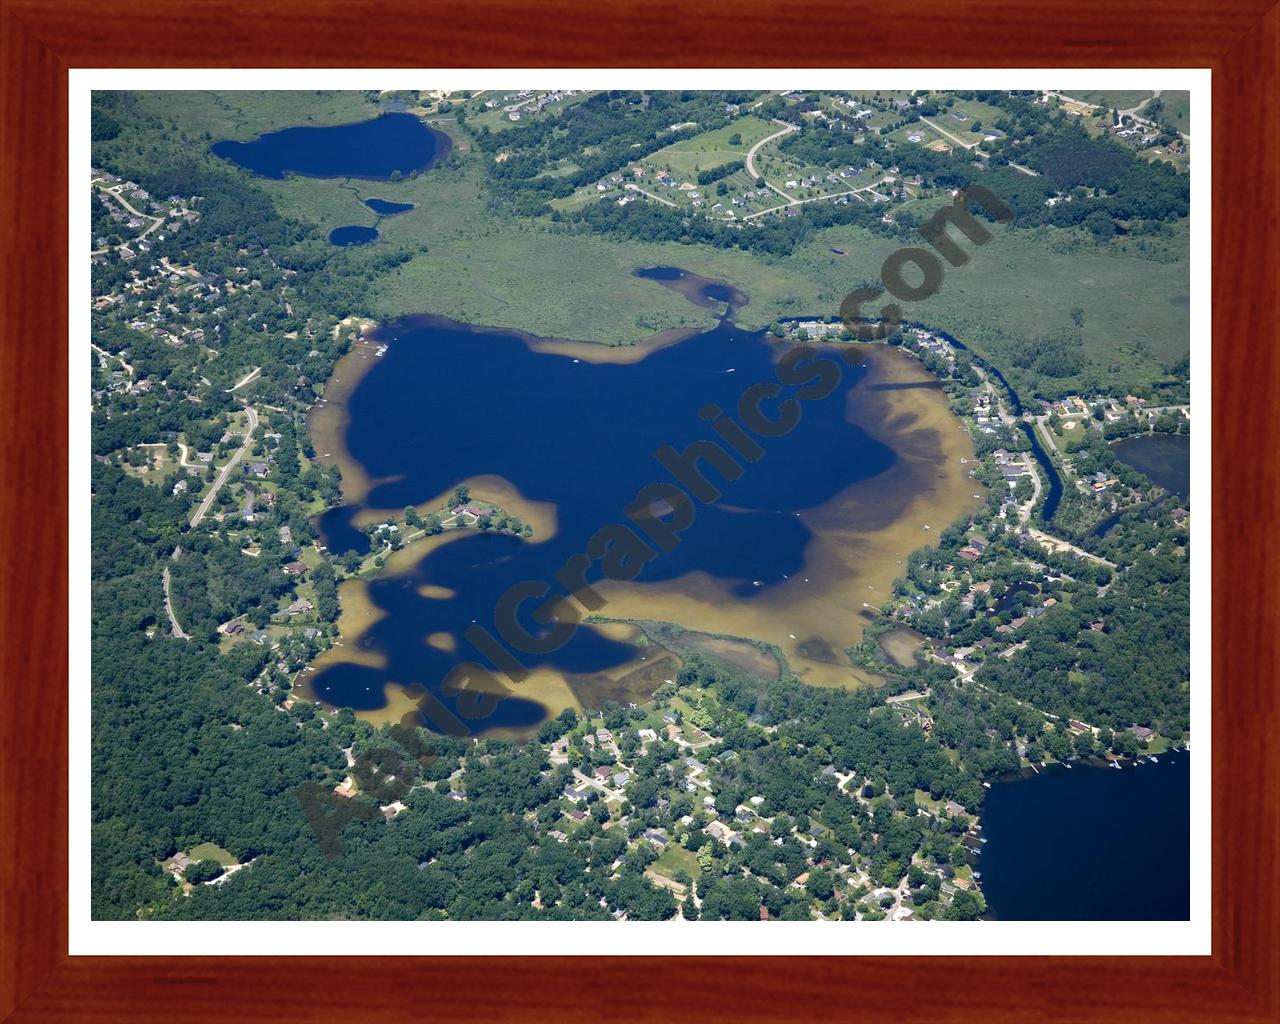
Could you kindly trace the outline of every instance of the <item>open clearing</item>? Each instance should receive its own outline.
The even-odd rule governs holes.
[[[777,126],[755,116],[748,116],[734,121],[729,125],[682,140],[660,150],[643,160],[642,164],[670,168],[673,174],[691,180],[698,170],[708,170],[745,157],[747,150],[758,141],[777,131]],[[740,144],[731,146],[728,140],[735,134],[742,136]]]

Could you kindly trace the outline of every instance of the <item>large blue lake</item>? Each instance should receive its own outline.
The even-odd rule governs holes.
[[[290,173],[311,177],[348,177],[377,180],[386,180],[397,174],[403,176],[432,167],[449,152],[449,137],[431,128],[415,116],[405,113],[389,113],[370,120],[350,124],[316,127],[298,126],[264,134],[249,142],[222,140],[212,146],[213,153],[259,175],[279,179]]]
[[[346,402],[345,447],[372,486],[362,506],[396,511],[431,500],[478,474],[502,478],[532,502],[555,503],[556,534],[528,540],[467,530],[425,554],[408,573],[372,578],[366,588],[375,619],[354,643],[383,661],[382,667],[346,662],[326,665],[310,679],[313,693],[330,703],[362,709],[383,707],[383,683],[419,684],[435,692],[454,664],[482,659],[462,634],[474,622],[492,627],[498,598],[517,580],[551,581],[570,555],[583,551],[597,529],[620,521],[641,486],[674,478],[653,456],[665,444],[682,450],[693,441],[716,436],[703,417],[716,409],[735,410],[745,388],[774,380],[780,346],[728,323],[629,363],[596,362],[538,348],[514,333],[485,333],[435,318],[418,317],[387,326],[374,336],[390,347],[368,370]],[[698,505],[696,519],[681,535],[677,546],[643,565],[636,579],[643,584],[705,574],[725,584],[735,602],[756,602],[805,568],[805,550],[814,536],[799,513],[821,505],[851,484],[878,476],[895,464],[895,430],[913,430],[909,416],[877,427],[878,441],[851,420],[850,407],[877,408],[878,392],[858,387],[866,371],[829,354],[843,369],[838,389],[826,398],[805,402],[800,422],[788,435],[761,441],[766,453],[733,482],[704,467],[724,495],[717,504]],[[521,660],[568,675],[598,673],[636,658],[636,648],[585,628],[557,651]],[[880,488],[863,524],[871,529],[894,523],[913,498],[936,487],[939,468],[927,459]],[[527,727],[546,716],[542,704],[512,695],[476,728]],[[321,529],[331,550],[367,549],[367,539],[350,525],[355,508],[342,507],[323,516]],[[426,634],[450,637],[449,643],[424,644]],[[865,359],[896,358],[892,352],[865,355]]]
[[[1045,768],[1029,778],[992,784],[980,813],[986,842],[974,864],[993,917],[1003,920],[1187,920],[1190,906],[1190,752],[1161,753],[1157,763],[1130,764],[1119,770],[1083,764]]]

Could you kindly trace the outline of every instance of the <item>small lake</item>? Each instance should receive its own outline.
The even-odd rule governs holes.
[[[1151,481],[1185,499],[1190,496],[1190,436],[1179,434],[1149,434],[1122,439],[1113,443],[1111,447],[1116,458],[1147,476]]]
[[[402,176],[429,169],[446,156],[451,144],[448,136],[428,126],[415,116],[405,113],[388,113],[373,119],[350,124],[314,127],[298,126],[264,134],[249,142],[222,139],[211,147],[215,154],[261,176],[282,180],[288,172],[309,177],[347,177],[386,181],[397,173]]]
[[[392,216],[409,211],[415,208],[415,204],[395,202],[379,198],[369,198],[364,200],[364,204],[370,209],[381,216]]]
[[[327,237],[332,244],[342,246],[363,245],[374,241],[380,236],[376,228],[354,225],[334,228]]]
[[[973,862],[992,915],[999,920],[1188,920],[1190,903],[1190,752],[1169,752],[1158,756],[1158,763],[1129,764],[1120,769],[1076,763],[1070,769],[1057,764],[1027,778],[992,783],[980,815],[986,842]]]
[[[634,270],[635,276],[655,281],[677,292],[693,303],[703,308],[713,308],[721,303],[726,304],[732,309],[740,309],[750,301],[747,295],[726,282],[702,276],[680,268],[671,266],[656,266]]]

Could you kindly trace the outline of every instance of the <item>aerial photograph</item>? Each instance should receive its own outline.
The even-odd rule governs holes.
[[[90,459],[91,913],[95,921],[751,921],[866,922],[1061,922],[1188,921],[1192,902],[1191,813],[1191,92],[1062,90],[1049,78],[1036,89],[424,89],[92,92],[88,194],[89,325]]]

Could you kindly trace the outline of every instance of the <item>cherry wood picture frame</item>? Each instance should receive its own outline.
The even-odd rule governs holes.
[[[0,46],[4,75],[0,178],[3,260],[0,350],[0,539],[0,1020],[106,1022],[499,1020],[754,1021],[1280,1021],[1279,759],[1269,744],[1277,729],[1278,450],[1270,429],[1277,415],[1280,192],[1280,7],[1267,0],[1166,0],[1162,2],[920,0],[901,9],[859,1],[771,0],[700,12],[668,0],[599,4],[573,0],[460,4],[279,0],[266,4],[196,0],[140,0],[126,7],[78,0],[0,0]],[[750,958],[580,957],[429,958],[360,956],[355,949],[303,963],[277,957],[71,957],[67,951],[67,482],[68,430],[67,147],[68,69],[79,67],[450,67],[1210,67],[1213,74],[1213,683],[1213,945],[1208,957],[781,958],[766,964]]]

